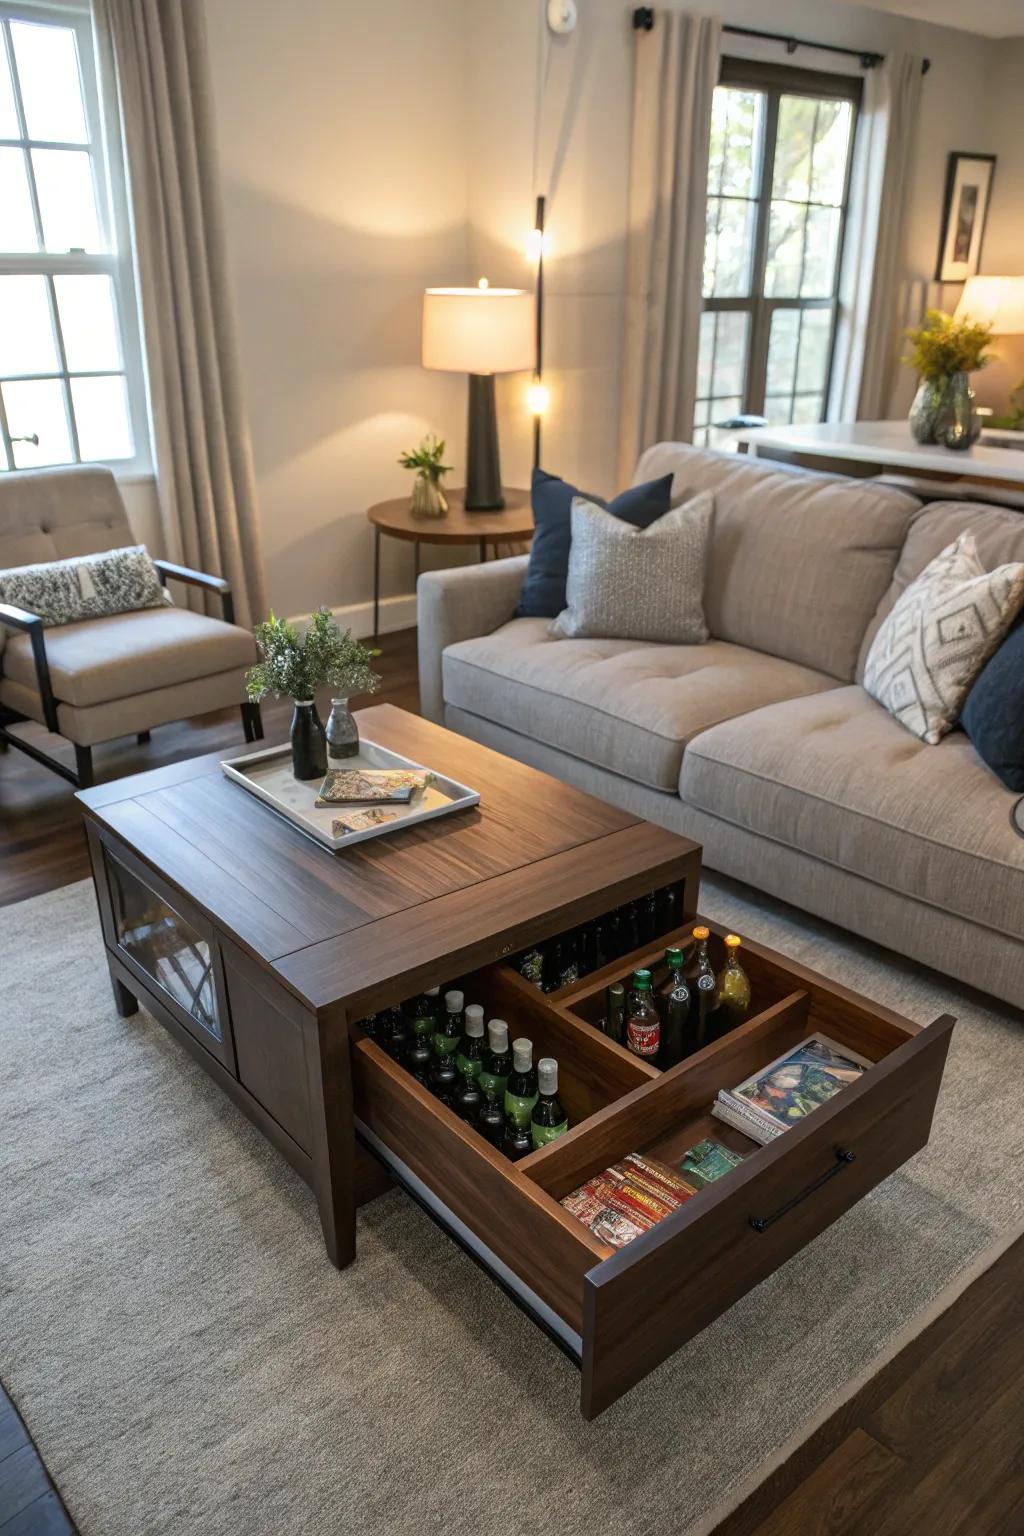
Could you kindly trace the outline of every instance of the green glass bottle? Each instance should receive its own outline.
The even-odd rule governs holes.
[[[502,1104],[508,1079],[512,1069],[512,1056],[507,1023],[500,1019],[492,1019],[487,1026],[487,1045],[481,1061],[478,1080],[485,1095],[493,1094]]]
[[[444,999],[444,1012],[433,1038],[433,1059],[430,1071],[430,1087],[442,1101],[450,1105],[457,1083],[456,1056],[463,1032],[463,1013],[464,993],[454,988],[446,993]]]
[[[411,1034],[415,1036],[426,1036],[430,1041],[438,1027],[441,1015],[440,990],[438,986],[433,986],[410,1000],[405,1006]]]
[[[558,1096],[558,1063],[552,1058],[541,1058],[537,1067],[538,1097],[531,1113],[531,1135],[533,1148],[538,1149],[564,1134],[569,1129],[568,1118]]]
[[[464,1032],[459,1044],[456,1056],[456,1067],[461,1075],[478,1078],[481,1068],[484,1051],[484,1008],[478,1004],[470,1004],[465,1008],[464,1021]]]
[[[666,982],[660,990],[658,1004],[661,1021],[661,1041],[657,1064],[663,1071],[675,1065],[690,1051],[689,1026],[691,1007],[691,994],[685,978],[685,958],[683,950],[677,946],[666,949],[665,960],[668,974]]]
[[[532,1062],[533,1047],[530,1039],[523,1037],[513,1041],[513,1070],[507,1081],[504,1099],[504,1108],[508,1124],[529,1131],[531,1113],[538,1096],[538,1077]]]
[[[476,1126],[481,1135],[496,1148],[501,1148],[506,1125],[506,1118],[501,1097],[494,1088],[488,1088],[484,1095],[482,1104],[477,1115]]]

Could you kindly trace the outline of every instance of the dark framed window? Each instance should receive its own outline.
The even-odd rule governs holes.
[[[729,433],[718,424],[743,412],[765,416],[771,424],[821,421],[826,408],[838,303],[839,280],[861,80],[854,78],[725,58],[713,102],[702,314],[694,442],[709,446],[727,446]]]

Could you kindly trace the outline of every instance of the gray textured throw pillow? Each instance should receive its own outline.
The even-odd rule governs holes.
[[[572,537],[567,580],[567,606],[551,626],[550,633],[558,637],[620,638],[681,644],[705,643],[709,636],[703,612],[703,591],[707,551],[714,505],[712,492],[706,491],[664,514],[645,529],[638,529],[580,497],[572,503]]]
[[[155,566],[144,544],[57,561],[17,567],[0,572],[0,600],[38,615],[48,628],[81,620],[163,605],[168,601]]]

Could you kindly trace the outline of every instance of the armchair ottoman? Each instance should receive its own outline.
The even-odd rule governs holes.
[[[221,619],[173,606],[143,609],[46,628],[40,616],[0,602],[0,628],[8,634],[0,659],[0,747],[14,746],[79,787],[89,787],[93,778],[92,747],[130,733],[145,740],[153,727],[231,705],[239,705],[246,741],[263,738],[259,706],[245,701],[244,673],[257,657],[252,634],[235,624],[231,588],[224,579],[161,560],[153,561],[163,579],[180,581],[219,594]],[[113,473],[98,467],[63,468],[0,475],[0,569],[70,558],[123,547],[135,542]],[[32,719],[74,744],[76,765],[73,771],[9,727]]]

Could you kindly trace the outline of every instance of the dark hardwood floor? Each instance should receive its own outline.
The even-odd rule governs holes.
[[[722,1525],[717,1536],[1024,1536],[1024,1238],[823,1426]],[[14,750],[0,758],[0,904],[14,902],[86,877],[90,873],[77,804],[68,785]],[[0,1536],[54,1536],[73,1529],[13,1407],[0,1394]],[[150,743],[120,742],[96,751],[97,779],[103,780],[222,748],[241,750],[244,744],[237,711],[155,730]],[[415,711],[418,706],[415,630],[383,637],[378,665],[385,683],[377,698]],[[290,707],[280,702],[263,711],[268,742],[286,737]]]

